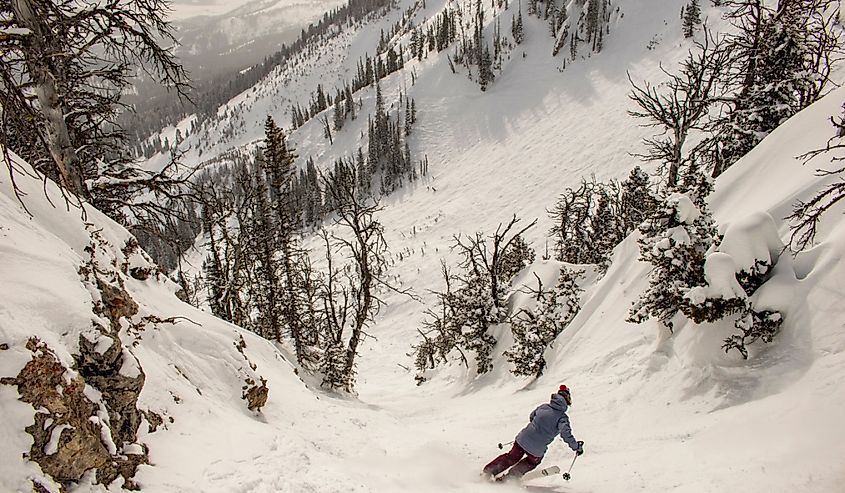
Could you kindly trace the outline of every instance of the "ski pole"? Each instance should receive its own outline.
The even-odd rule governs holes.
[[[564,480],[568,481],[569,479],[570,481],[571,477],[570,473],[578,456],[576,454],[571,463],[567,472],[564,472],[562,476]]]
[[[511,442],[503,443],[498,443],[498,447],[500,450],[504,448],[504,446],[510,445],[514,443],[513,441],[509,441]]]
[[[570,473],[578,456],[578,453],[576,452],[570,465],[568,470],[562,475],[563,479],[567,481],[571,479],[571,477]],[[579,446],[583,447],[583,442],[579,440],[578,444]]]

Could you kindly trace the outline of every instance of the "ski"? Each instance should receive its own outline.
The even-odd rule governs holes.
[[[560,466],[554,465],[542,469],[531,471],[522,476],[522,480],[524,481],[557,474],[561,471]]]

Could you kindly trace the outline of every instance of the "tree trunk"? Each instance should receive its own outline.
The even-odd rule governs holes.
[[[372,290],[373,275],[368,256],[372,246],[368,244],[367,239],[363,237],[362,227],[359,217],[355,217],[352,222],[354,232],[359,249],[356,262],[360,271],[360,295],[361,299],[356,301],[356,315],[347,351],[345,375],[351,379],[354,367],[354,360],[357,354],[357,348],[362,336],[364,328],[369,318],[373,303]]]
[[[81,165],[74,146],[71,141],[57,87],[57,76],[62,76],[51,71],[48,54],[57,54],[62,52],[57,47],[49,46],[53,38],[44,28],[32,6],[32,0],[12,0],[12,9],[20,24],[28,28],[32,33],[28,38],[26,49],[26,61],[35,86],[41,113],[45,120],[48,148],[57,168],[62,186],[81,199],[90,201],[91,197],[85,184]]]

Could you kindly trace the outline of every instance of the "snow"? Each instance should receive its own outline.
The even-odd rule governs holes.
[[[128,349],[129,348],[124,348],[122,354],[122,363],[119,372],[120,375],[130,378],[136,378],[141,375],[141,368],[136,359]]]
[[[719,251],[729,254],[736,264],[736,273],[744,270],[749,272],[760,263],[768,265],[774,265],[785,247],[779,236],[775,222],[770,214],[763,212],[757,212],[745,218],[738,219],[730,223],[725,230],[724,237],[718,247]]]
[[[691,289],[685,296],[694,304],[702,304],[708,299],[720,299],[746,298],[745,292],[737,280],[735,262],[732,256],[726,253],[716,252],[707,256],[704,267],[707,286],[698,286]]]
[[[290,18],[297,15],[301,16],[306,12],[313,18],[316,12],[326,11],[326,6],[331,6],[332,2],[286,0],[282,1],[274,0],[177,0],[169,4],[172,10],[167,17],[175,22],[201,16],[221,16],[228,14],[254,15],[273,10],[284,10],[288,15],[287,22],[294,23]]]
[[[785,255],[782,261],[777,264],[772,271],[771,278],[755,292],[752,298],[753,304],[756,310],[761,311],[766,310],[779,311],[788,318],[789,315],[789,308],[795,304],[795,298],[802,290],[799,286],[799,281],[796,276],[792,260],[788,255]]]
[[[676,244],[689,244],[691,240],[689,233],[685,227],[680,226],[669,229],[669,238]],[[663,242],[665,239],[660,241]],[[669,251],[666,252],[668,255]]]
[[[501,356],[510,342],[499,326],[494,371],[479,378],[455,364],[420,386],[415,386],[409,355],[425,306],[396,294],[382,293],[387,304],[361,348],[357,396],[338,396],[298,379],[289,351],[177,301],[172,283],[162,279],[124,280],[142,316],[181,317],[172,324],[149,324],[134,337],[122,330],[126,372],[136,357],[147,377],[138,407],[161,414],[164,422],[155,433],[142,424],[137,441],[150,447],[150,465],[141,466],[136,478],[144,491],[312,492],[489,492],[477,473],[526,422],[528,413],[563,382],[572,389],[571,421],[576,438],[587,443],[566,484],[559,476],[532,480],[528,491],[567,492],[665,491],[840,492],[845,475],[845,430],[841,423],[845,397],[845,302],[845,222],[837,209],[824,218],[815,247],[796,256],[781,254],[768,282],[751,297],[756,309],[777,308],[785,317],[782,331],[772,344],[755,344],[747,361],[721,350],[721,340],[735,331],[732,325],[679,323],[671,336],[654,321],[635,326],[624,321],[633,300],[646,288],[649,266],[638,262],[637,233],[618,245],[605,276],[586,272],[581,311],[547,351],[548,371],[538,380],[514,379]],[[634,79],[660,80],[660,61],[668,66],[690,47],[680,39],[678,12],[684,0],[620,1],[623,14],[601,53],[569,65],[562,73],[551,63],[545,22],[526,16],[526,57],[516,56],[485,94],[462,75],[452,75],[443,58],[430,57],[383,81],[385,101],[395,101],[400,88],[416,99],[420,120],[411,139],[412,152],[429,155],[432,173],[423,182],[386,198],[380,214],[392,252],[413,252],[393,261],[388,275],[432,303],[431,289],[440,289],[439,260],[456,261],[449,247],[454,233],[490,232],[513,214],[540,221],[525,237],[541,258],[550,221],[545,212],[564,188],[593,173],[598,180],[625,178],[650,131],[629,118],[627,70]],[[92,294],[81,284],[77,269],[87,257],[88,234],[77,210],[51,207],[43,198],[40,181],[19,177],[32,218],[22,211],[0,171],[0,341],[10,347],[0,353],[0,376],[14,376],[30,358],[23,344],[37,334],[69,368],[79,336],[92,325]],[[717,180],[709,205],[728,242],[708,267],[708,275],[720,293],[730,293],[727,256],[735,268],[773,252],[772,221],[780,243],[789,235],[784,219],[797,199],[805,199],[834,177],[820,177],[793,157],[824,145],[833,132],[829,117],[840,113],[845,90],[838,90],[782,126]],[[293,99],[303,102],[317,81],[338,81],[398,15],[359,32],[344,31],[304,74],[283,68],[221,110],[247,128],[230,142],[221,138],[224,125],[204,131],[212,143],[203,158],[258,140],[267,113],[286,123],[285,109]],[[0,384],[0,491],[30,491],[29,478],[43,478],[40,468],[21,459],[33,441],[23,430],[32,423],[32,407],[19,401],[14,387]],[[356,148],[365,116],[344,127],[330,148],[314,121],[290,136],[302,160],[312,154],[322,165]],[[270,398],[260,414],[249,412],[240,397],[245,377],[266,377]],[[128,233],[93,210],[88,219],[109,243],[102,255],[119,257]],[[517,284],[553,286],[560,265],[540,260],[520,274]],[[555,443],[542,464],[568,467],[572,452]],[[678,196],[681,221],[695,218],[691,203]],[[90,479],[75,487],[79,491],[106,491]],[[254,371],[234,347],[241,336]],[[430,0],[424,14],[430,17],[445,3]],[[372,108],[374,90],[360,93],[365,108]],[[197,161],[196,135],[185,140]],[[515,307],[529,301],[514,294]],[[55,188],[46,191],[61,205]],[[523,491],[505,484],[504,491]]]
[[[117,453],[117,448],[112,437],[111,430],[107,425],[108,421],[108,414],[101,410],[99,411],[97,416],[90,416],[89,421],[100,427],[101,441],[106,447],[109,453],[113,455]]]
[[[67,429],[73,429],[72,425],[64,424],[60,424],[54,428],[51,434],[49,442],[45,446],[43,452],[47,455],[51,455],[55,454],[58,450],[58,445],[62,432]]]
[[[672,193],[665,201],[675,209],[675,217],[680,223],[691,225],[702,214],[699,210],[688,196],[682,193]]]
[[[139,444],[135,443],[129,444],[128,443],[124,445],[122,452],[124,454],[139,455],[143,455],[143,447]]]
[[[114,341],[100,332],[92,329],[82,332],[82,336],[91,343],[95,343],[94,351],[103,356],[112,346]]]

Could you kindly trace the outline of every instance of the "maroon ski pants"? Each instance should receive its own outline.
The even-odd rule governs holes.
[[[515,442],[510,451],[499,456],[484,467],[483,471],[487,474],[497,476],[504,471],[511,468],[507,475],[520,477],[538,466],[542,460],[542,457],[537,457],[529,454]]]

